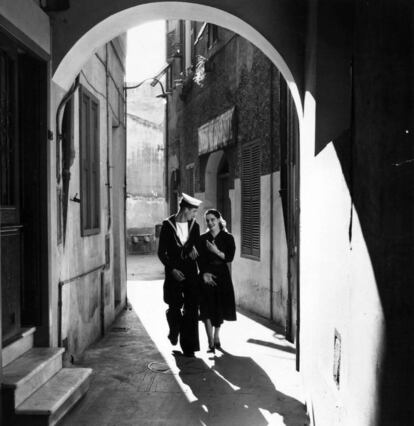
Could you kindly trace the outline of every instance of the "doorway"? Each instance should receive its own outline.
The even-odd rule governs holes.
[[[48,341],[47,318],[47,215],[43,213],[47,210],[47,169],[41,166],[47,163],[47,62],[37,57],[14,40],[0,33],[0,137],[1,185],[0,202],[1,224],[0,229],[1,243],[2,343],[3,347],[19,337],[22,327],[37,327],[35,338],[39,343]]]

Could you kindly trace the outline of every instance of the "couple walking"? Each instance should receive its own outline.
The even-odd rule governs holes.
[[[161,228],[158,252],[159,258],[165,267],[164,300],[169,306],[166,314],[169,327],[169,339],[173,345],[177,345],[179,339],[182,351],[185,356],[194,357],[194,352],[199,350],[198,319],[202,320],[205,325],[210,353],[214,353],[216,348],[220,348],[220,328],[224,320],[235,321],[236,317],[234,290],[228,265],[233,259],[235,251],[235,245],[233,236],[227,232],[224,221],[219,212],[213,209],[206,211],[205,218],[208,231],[201,235],[199,225],[194,218],[202,201],[183,193],[178,213],[164,220]]]

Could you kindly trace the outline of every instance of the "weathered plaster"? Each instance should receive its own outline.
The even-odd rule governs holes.
[[[62,330],[62,339],[68,341],[68,353],[77,355],[100,336],[103,318],[105,328],[109,326],[116,314],[115,297],[121,302],[117,309],[123,306],[126,296],[125,256],[124,243],[125,234],[124,223],[125,131],[122,126],[123,117],[116,116],[111,112],[107,119],[105,67],[94,54],[85,65],[80,76],[80,83],[98,98],[100,111],[100,187],[101,221],[100,232],[95,235],[81,237],[80,204],[70,200],[77,194],[81,198],[80,183],[79,118],[79,91],[75,93],[73,100],[73,129],[75,153],[74,161],[70,171],[69,196],[65,244],[58,244],[57,239],[56,219],[51,221],[50,228],[52,254],[51,273],[52,309],[53,313],[52,330],[53,341],[57,343],[58,328],[58,282],[67,280],[105,264],[105,236],[110,235],[110,262],[103,272],[98,270],[63,286]],[[57,212],[56,207],[55,144],[50,144],[50,217],[56,218]],[[110,111],[122,111],[122,107],[118,105],[119,97],[113,82],[109,80],[109,100],[112,106]],[[116,77],[122,91],[123,69],[116,61],[110,60],[111,73]],[[112,216],[109,222],[107,183],[107,143],[109,143],[109,155],[111,191],[110,211]],[[54,102],[51,109],[54,113],[64,93],[59,86],[54,85],[52,91]],[[111,48],[102,47],[97,53],[101,59],[105,59],[107,50],[112,57]]]

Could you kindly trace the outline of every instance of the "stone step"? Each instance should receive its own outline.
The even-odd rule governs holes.
[[[2,350],[2,367],[4,367],[12,362],[33,347],[33,340],[35,329],[34,327],[32,328],[22,328],[17,336],[13,340],[10,344],[5,345]]]
[[[14,408],[19,405],[34,392],[43,385],[62,368],[62,355],[65,348],[32,348],[26,352],[21,356],[6,366],[3,370],[3,384],[2,382],[3,393],[12,393],[13,395],[8,397],[9,401],[14,400]]]
[[[87,391],[89,386],[92,369],[88,368],[62,368],[58,373],[16,408],[16,416],[21,419],[19,424],[30,425],[34,424],[39,425],[55,425],[75,404]]]

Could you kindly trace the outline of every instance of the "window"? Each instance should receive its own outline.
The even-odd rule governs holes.
[[[261,221],[260,212],[260,144],[256,142],[242,146],[241,171],[241,252],[242,256],[249,257],[255,259],[260,259],[260,225]]]
[[[79,126],[80,130],[80,145],[81,177],[81,228],[82,236],[96,234],[100,232],[100,172],[99,149],[99,100],[94,96],[85,88],[81,86],[80,93],[80,122]]]
[[[188,195],[193,196],[194,196],[194,163],[193,163],[186,165],[186,191]]]
[[[213,47],[214,45],[218,40],[218,26],[213,24],[208,24],[207,27],[208,38],[207,41],[207,46],[209,49]]]

